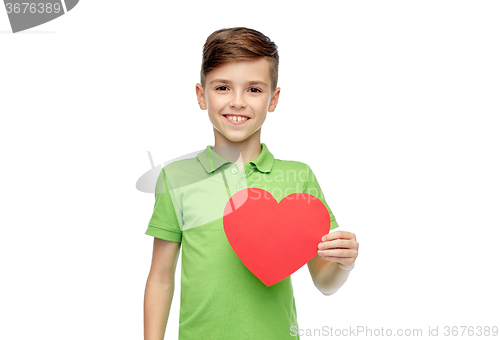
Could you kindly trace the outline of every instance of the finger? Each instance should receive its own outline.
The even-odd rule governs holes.
[[[351,258],[355,259],[357,256],[357,251],[352,249],[328,249],[324,250],[318,250],[318,252],[317,252],[319,256],[332,256],[342,258]]]
[[[322,259],[328,261],[333,262],[337,262],[345,260],[342,258],[326,256],[321,256]]]
[[[356,246],[352,240],[341,239],[337,239],[335,240],[322,242],[318,245],[318,249],[324,249],[322,250],[329,249],[342,248],[347,249],[352,248],[356,248]]]
[[[342,231],[334,231],[336,232],[331,232],[327,234],[322,237],[322,241],[326,241],[340,238],[342,235]]]
[[[359,244],[356,240],[352,239],[337,239],[330,241],[320,242],[318,245],[318,249],[330,249],[339,248],[350,249],[354,249],[358,250],[359,248]]]
[[[355,262],[351,260],[347,260],[344,258],[335,257],[327,256],[322,256],[321,258],[327,261],[334,262],[336,262],[342,265],[348,267],[352,265]]]
[[[346,231],[336,231],[325,235],[322,237],[322,241],[326,241],[336,239],[350,239],[354,237],[354,234]]]

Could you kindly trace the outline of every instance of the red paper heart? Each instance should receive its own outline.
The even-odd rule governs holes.
[[[330,218],[329,213],[324,204],[319,199],[312,195],[304,193],[294,193],[285,197],[278,203],[271,193],[259,188],[247,188],[239,191],[233,195],[227,203],[224,211],[223,224],[226,236],[231,246],[244,265],[268,287],[289,276],[314,257],[318,249],[318,244],[323,236],[329,232],[330,224]]]

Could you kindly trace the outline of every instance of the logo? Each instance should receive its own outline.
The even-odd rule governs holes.
[[[53,20],[65,14],[74,8],[80,0],[53,0],[37,1],[23,0],[19,1],[13,0],[4,0],[5,7],[13,33],[29,29]]]

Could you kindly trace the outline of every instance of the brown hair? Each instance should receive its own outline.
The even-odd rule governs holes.
[[[203,54],[201,70],[200,74],[201,78],[201,85],[205,87],[206,76],[209,72],[226,63],[234,61],[247,60],[252,60],[264,57],[270,62],[271,90],[273,91],[277,88],[279,58],[277,45],[266,36],[260,32],[246,27],[236,27],[220,29],[212,33],[207,39],[203,48]]]

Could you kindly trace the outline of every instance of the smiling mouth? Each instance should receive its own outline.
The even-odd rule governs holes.
[[[227,121],[228,121],[233,124],[240,125],[238,124],[242,124],[249,120],[250,120],[250,118],[245,116],[237,116],[227,115],[223,115]]]
[[[225,117],[230,120],[235,121],[241,121],[250,119],[250,118],[246,116],[230,115],[222,115]]]

